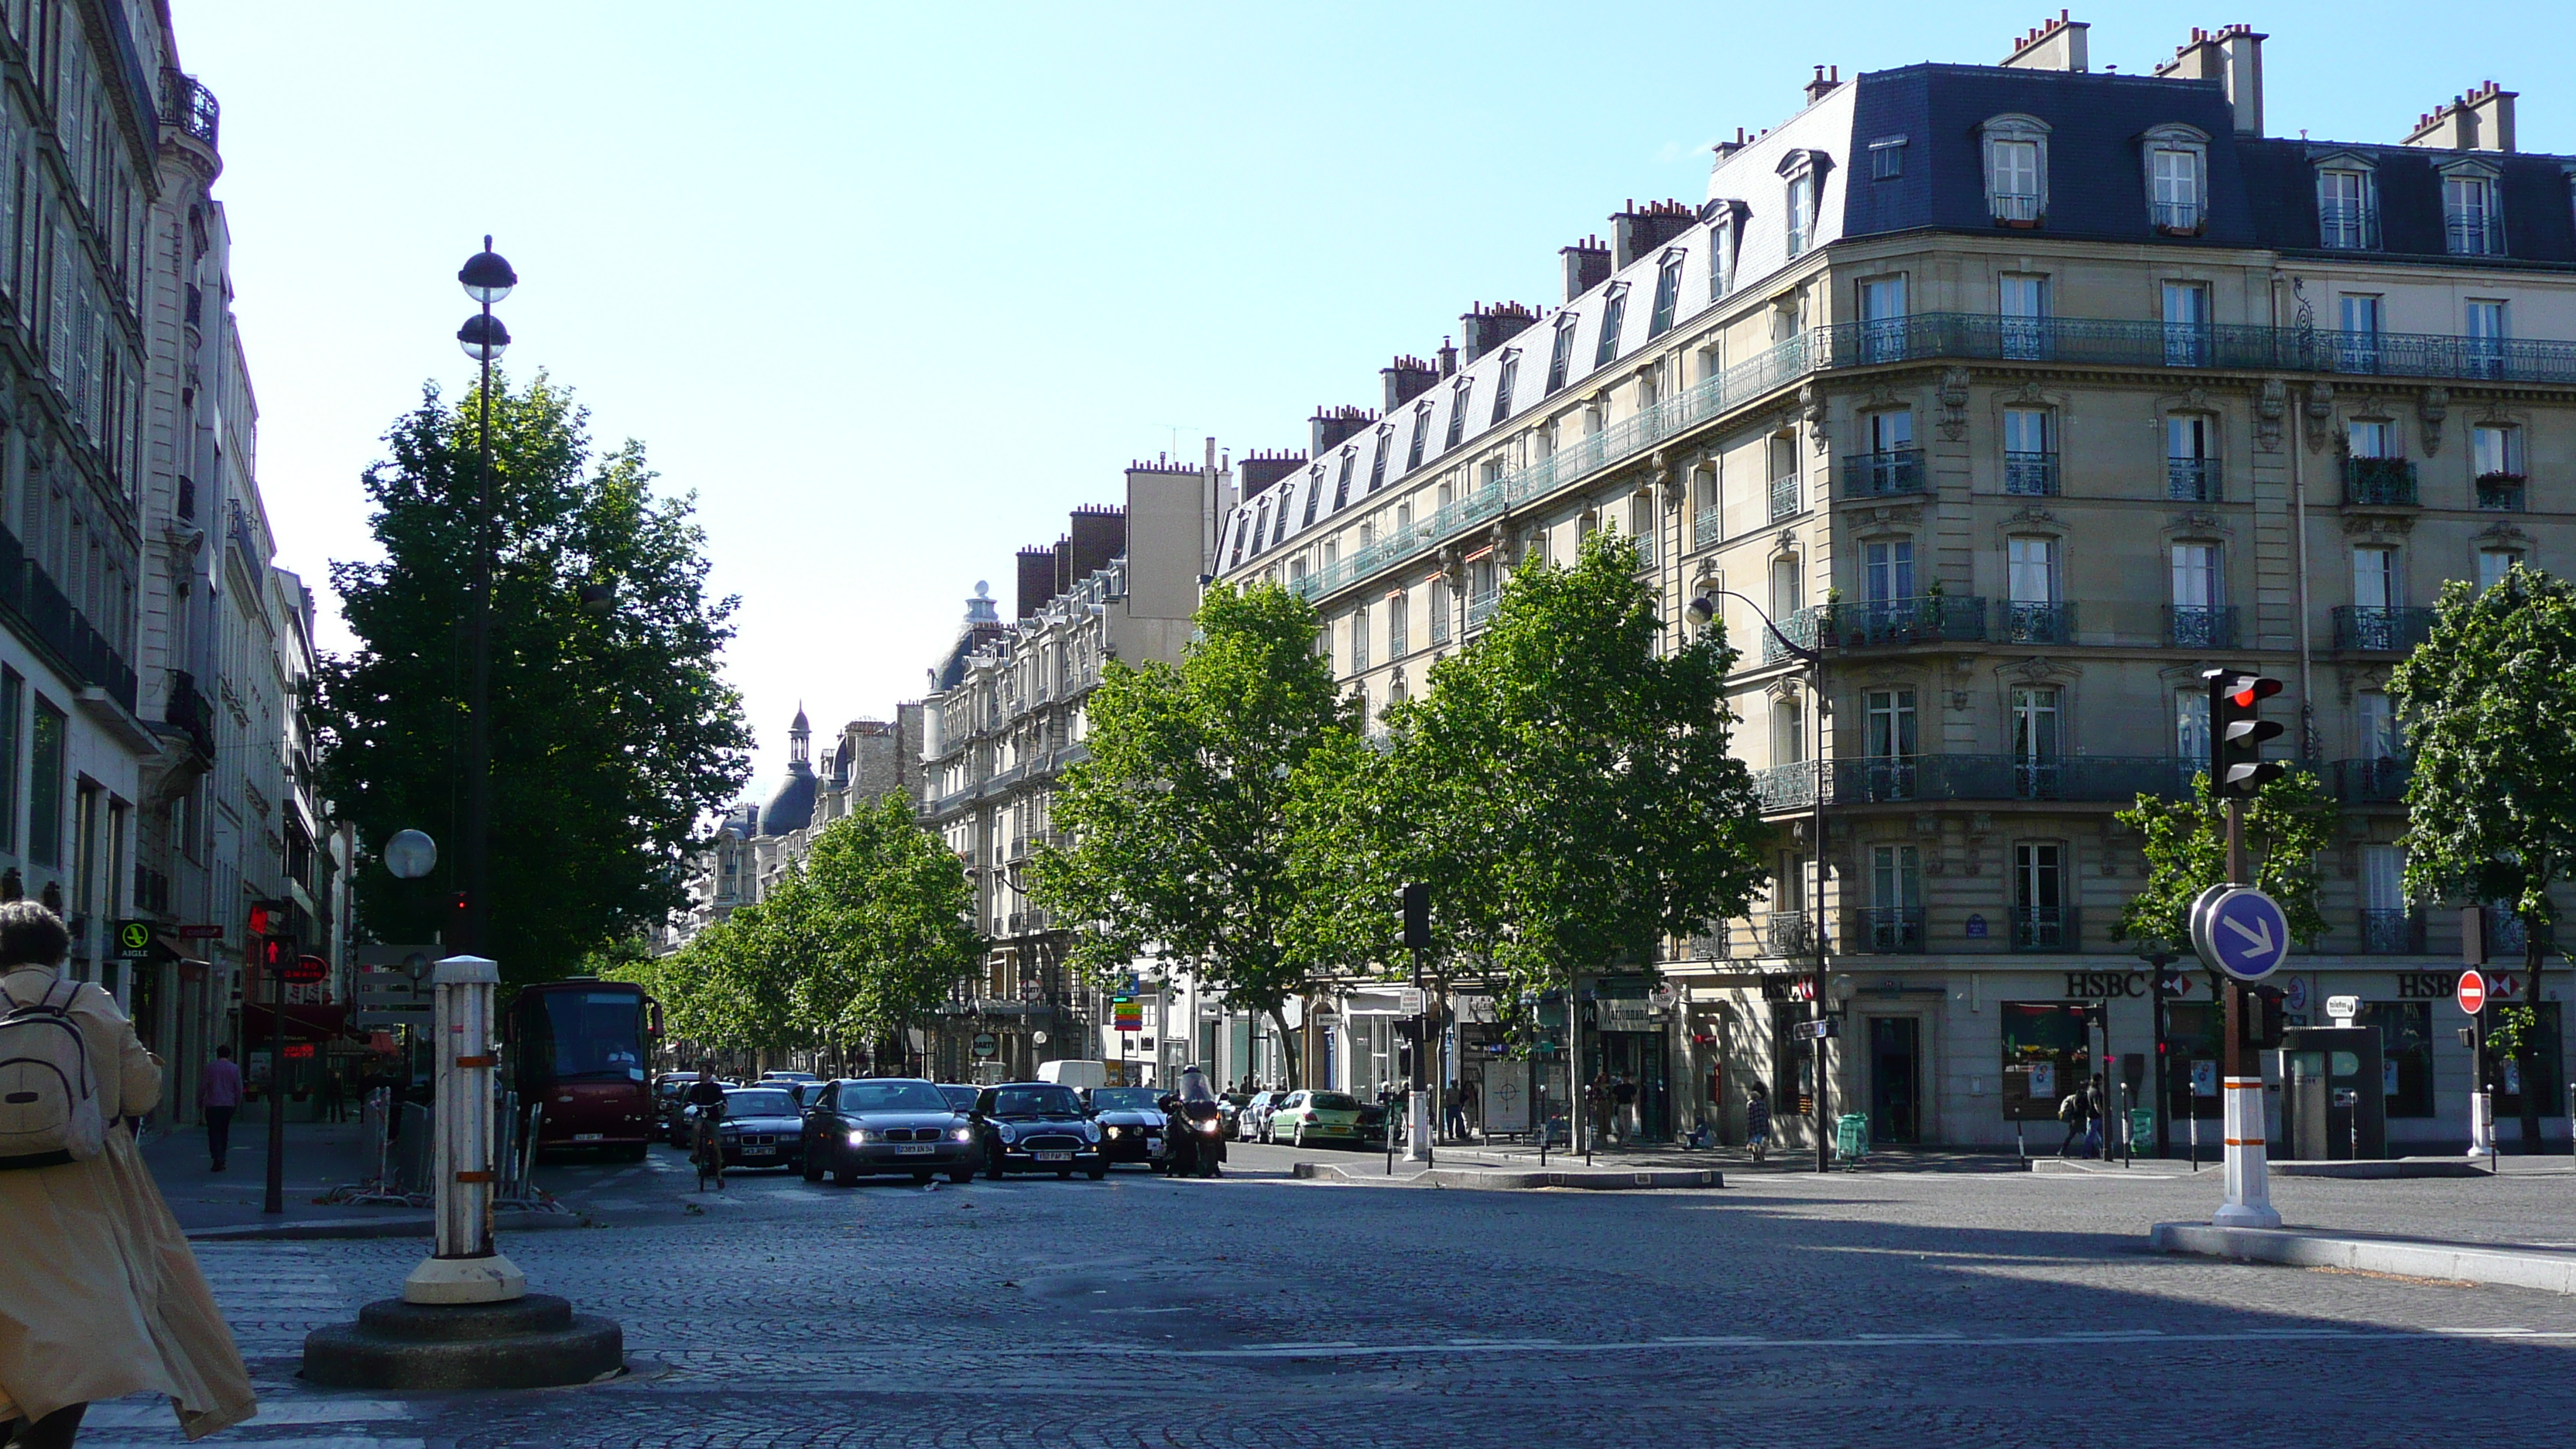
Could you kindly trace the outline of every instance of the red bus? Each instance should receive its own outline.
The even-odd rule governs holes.
[[[522,1111],[539,1107],[538,1149],[598,1149],[641,1161],[654,1137],[655,1117],[648,1074],[652,1039],[660,1034],[660,1008],[639,986],[586,976],[521,987],[504,1016],[504,1033]]]

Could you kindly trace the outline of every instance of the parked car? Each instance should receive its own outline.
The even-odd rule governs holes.
[[[1356,1123],[1358,1130],[1356,1140],[1362,1146],[1382,1148],[1386,1146],[1390,1110],[1386,1104],[1363,1102],[1359,1105]]]
[[[961,1114],[972,1113],[981,1091],[979,1087],[968,1084],[942,1083],[936,1087],[948,1100],[953,1108]]]
[[[865,1174],[905,1173],[924,1184],[942,1171],[958,1184],[970,1181],[979,1163],[975,1129],[937,1086],[920,1079],[847,1079],[822,1083],[813,1107],[803,1119],[800,1167],[806,1181],[819,1181],[828,1173],[836,1183],[849,1185]]]
[[[726,1093],[725,1115],[719,1127],[726,1166],[796,1168],[801,1158],[802,1118],[792,1094],[782,1088],[754,1086],[729,1089]]]
[[[1237,1140],[1268,1141],[1267,1124],[1271,1111],[1286,1097],[1285,1092],[1261,1091],[1251,1095],[1237,1112],[1235,1120]]]
[[[1231,1141],[1237,1136],[1237,1117],[1251,1094],[1243,1092],[1227,1092],[1219,1095],[1219,1109],[1222,1135]]]
[[[825,1080],[814,1073],[791,1070],[773,1070],[762,1073],[762,1083],[775,1082],[815,1083]]]
[[[1102,1134],[1101,1151],[1104,1163],[1130,1162],[1150,1166],[1161,1146],[1166,1122],[1165,1112],[1156,1104],[1163,1093],[1152,1087],[1103,1087],[1095,1087],[1087,1094],[1087,1105]]]
[[[1360,1102],[1345,1092],[1300,1090],[1289,1093],[1268,1119],[1265,1140],[1278,1141],[1283,1138],[1296,1147],[1326,1141],[1356,1144],[1360,1139]]]
[[[1053,1170],[1060,1179],[1079,1169],[1096,1181],[1105,1176],[1106,1166],[1100,1151],[1101,1127],[1090,1119],[1073,1089],[1054,1083],[1022,1082],[982,1088],[973,1115],[986,1176],[997,1180],[1014,1171]]]

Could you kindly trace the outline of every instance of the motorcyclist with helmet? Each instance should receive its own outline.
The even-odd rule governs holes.
[[[1194,1065],[1183,1069],[1175,1091],[1162,1095],[1157,1104],[1166,1115],[1163,1160],[1156,1166],[1174,1176],[1218,1177],[1226,1154],[1220,1102],[1203,1069]]]

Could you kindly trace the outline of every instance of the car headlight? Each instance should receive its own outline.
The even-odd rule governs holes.
[[[862,1129],[853,1129],[847,1135],[847,1143],[852,1146],[864,1146],[870,1141],[870,1134]]]
[[[967,1142],[973,1139],[973,1131],[971,1127],[961,1126],[952,1130],[949,1134],[952,1139],[959,1142]]]
[[[1121,1126],[1113,1125],[1106,1128],[1106,1135],[1113,1138],[1124,1135],[1124,1130]]]
[[[1221,1124],[1213,1119],[1201,1124],[1201,1131],[1212,1134],[1217,1132]]]
[[[1005,1144],[1012,1143],[1015,1139],[1014,1130],[1009,1125],[1001,1125],[996,1128],[998,1139]]]

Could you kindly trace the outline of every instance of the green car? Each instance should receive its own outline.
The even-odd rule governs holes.
[[[1335,1091],[1300,1091],[1292,1092],[1272,1113],[1266,1126],[1269,1139],[1301,1147],[1313,1142],[1357,1143],[1361,1138],[1360,1103],[1347,1093]]]

